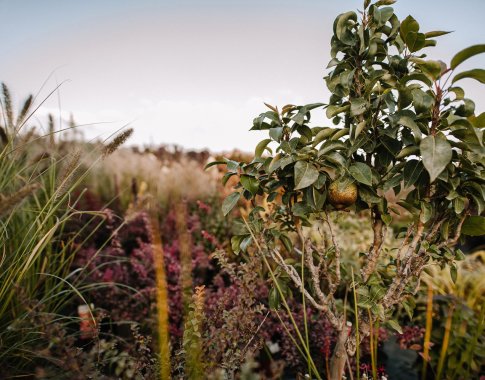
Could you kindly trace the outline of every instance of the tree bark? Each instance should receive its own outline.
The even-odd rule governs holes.
[[[329,380],[341,380],[344,374],[347,357],[346,343],[349,336],[349,332],[352,327],[345,323],[338,337],[336,344],[330,363],[330,373],[328,377]]]

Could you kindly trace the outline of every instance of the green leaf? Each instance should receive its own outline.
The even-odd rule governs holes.
[[[238,254],[240,251],[240,244],[242,240],[243,240],[245,236],[243,235],[236,235],[231,237],[231,245],[232,251],[236,254]]]
[[[280,141],[281,138],[283,133],[283,127],[273,127],[275,128],[270,128],[269,132],[269,136],[274,140],[276,141]]]
[[[459,261],[461,261],[465,260],[466,256],[465,258],[464,252],[459,249],[456,249],[455,252],[455,259]]]
[[[349,28],[357,19],[357,14],[352,11],[344,13],[338,16],[336,25],[335,34],[338,39],[342,42],[347,45],[352,45],[355,43],[356,39],[352,32],[351,32]]]
[[[485,126],[485,112],[482,113],[471,120],[473,124],[476,128],[484,128]]]
[[[455,100],[461,100],[464,98],[465,94],[464,90],[460,87],[451,87],[447,90],[450,92],[453,92],[455,95]]]
[[[274,287],[270,289],[269,295],[269,299],[268,301],[270,309],[277,310],[279,307],[281,300],[281,298],[278,290]]]
[[[430,203],[423,201],[421,202],[420,203],[421,209],[420,220],[422,223],[426,223],[431,219],[433,211],[432,205]]]
[[[450,268],[450,275],[453,282],[454,283],[456,284],[458,272],[457,274],[457,268],[455,264],[451,264],[449,268]]]
[[[356,127],[355,132],[354,138],[357,139],[357,138],[360,134],[365,128],[366,124],[366,121],[364,120],[359,123],[358,123]]]
[[[445,35],[453,32],[450,31],[433,31],[425,33],[425,37],[428,38],[433,38]]]
[[[319,157],[335,150],[345,149],[346,147],[345,143],[341,141],[337,140],[338,141],[328,141],[323,144],[322,145],[319,150],[318,155]]]
[[[226,165],[226,161],[213,161],[209,163],[204,167],[204,170],[206,170],[211,167],[217,165]]]
[[[463,225],[461,230],[462,234],[470,236],[480,236],[485,235],[485,217],[481,216],[470,216],[470,217],[466,219]]]
[[[478,45],[474,45],[464,49],[457,53],[452,59],[450,64],[450,68],[454,70],[457,66],[469,58],[478,54],[485,53],[485,44],[480,44]]]
[[[315,137],[313,142],[312,145],[314,147],[324,140],[328,139],[334,132],[335,134],[336,129],[326,127],[319,131]]]
[[[380,0],[375,3],[375,6],[379,7],[385,5],[391,5],[395,3],[397,1],[395,0]]]
[[[445,168],[451,160],[452,156],[452,150],[451,146],[443,134],[440,133],[435,136],[432,135],[428,136],[421,141],[420,148],[423,163],[430,176],[430,180],[432,183]]]
[[[413,91],[412,89],[413,102],[414,108],[415,106],[416,113],[430,113],[435,101],[433,97],[422,90],[420,89],[414,89]]]
[[[351,116],[357,116],[363,114],[366,110],[368,103],[362,98],[351,99],[351,106],[350,110],[351,112]]]
[[[307,187],[311,185],[318,179],[319,173],[315,166],[309,162],[303,161],[298,161],[295,165],[294,169],[295,185],[295,190],[301,189]]]
[[[416,52],[423,48],[424,47],[426,43],[426,39],[424,34],[422,33],[412,32],[412,31],[407,34],[405,42],[406,41],[407,46],[411,52]]]
[[[408,297],[405,301],[402,302],[402,306],[403,306],[406,312],[410,319],[412,319],[415,306],[416,306],[415,303],[414,299],[412,297]]]
[[[412,131],[416,141],[420,141],[422,137],[422,133],[418,126],[412,118],[411,116],[407,116],[407,112],[406,114],[404,114],[404,110],[397,120],[397,124],[400,124],[408,128]]]
[[[376,192],[371,188],[368,188],[364,186],[360,186],[362,187],[359,187],[359,196],[362,200],[370,205],[371,204],[377,204],[382,201],[382,198],[378,196]]]
[[[390,226],[392,222],[393,219],[391,215],[389,214],[382,214],[381,217],[382,221],[388,226]]]
[[[348,111],[350,109],[350,105],[348,104],[343,106],[333,105],[328,106],[326,110],[326,114],[327,118],[331,119],[332,118],[340,113]]]
[[[403,41],[406,41],[406,36],[407,38],[408,33],[412,32],[416,32],[415,33],[419,31],[419,25],[417,21],[411,16],[409,15],[401,22],[400,31],[400,35]]]
[[[245,237],[241,240],[240,246],[240,250],[245,253],[246,252],[249,245],[250,245],[252,241],[252,237],[253,236],[249,235]]]
[[[270,152],[271,154],[271,149],[267,148],[267,145],[273,140],[269,139],[265,139],[260,142],[257,145],[255,149],[255,157],[261,157],[264,151],[264,150],[268,149]]]
[[[281,234],[279,238],[282,243],[287,251],[289,252],[287,253],[292,253],[293,251],[293,244],[291,240],[287,235],[283,234]]]
[[[227,169],[230,172],[234,172],[234,173],[238,172],[239,166],[240,165],[239,162],[232,160],[227,159],[226,161]]]
[[[485,84],[485,70],[483,69],[473,69],[471,70],[465,71],[458,74],[453,78],[452,83],[454,83],[459,80],[462,79],[467,78],[474,79],[480,82]]]
[[[240,181],[242,185],[246,190],[250,191],[253,196],[256,194],[259,188],[259,180],[252,176],[246,175],[242,175]]]
[[[228,214],[234,207],[237,203],[240,198],[241,194],[242,193],[236,192],[235,192],[226,197],[222,205],[222,209],[224,216],[228,215]]]
[[[442,64],[438,61],[431,60],[427,60],[420,63],[418,65],[424,73],[434,80],[438,79],[441,73],[442,69]]]
[[[398,322],[395,320],[390,319],[390,320],[387,321],[387,323],[389,326],[400,334],[403,334],[403,332]]]
[[[272,159],[270,163],[268,168],[268,172],[271,173],[279,168],[281,164],[281,159],[282,155],[281,153],[277,153]]]
[[[418,147],[414,145],[409,145],[411,146],[407,146],[400,151],[396,157],[396,159],[401,159],[411,155],[415,155],[419,153],[419,147]]]
[[[453,200],[453,204],[454,208],[456,214],[461,214],[461,213],[465,208],[465,202],[466,198],[459,196]]]
[[[359,162],[355,162],[349,169],[349,171],[353,178],[354,178],[359,182],[365,184],[369,186],[372,186],[372,173],[371,169],[367,164]]]
[[[299,202],[298,202],[293,205],[291,210],[294,215],[296,216],[305,217],[312,212],[311,208],[307,203]]]
[[[407,161],[404,167],[403,171],[404,183],[404,187],[406,188],[411,186],[414,185],[420,176],[424,169],[422,162],[415,159],[414,159]]]

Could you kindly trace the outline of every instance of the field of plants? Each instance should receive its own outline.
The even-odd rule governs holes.
[[[324,75],[332,96],[320,104],[274,106],[266,103],[250,129],[264,137],[252,152],[225,152],[193,151],[163,144],[144,148],[127,145],[133,129],[120,130],[104,141],[86,141],[61,132],[52,116],[48,120],[48,134],[40,131],[35,116],[38,106],[31,95],[18,107],[13,104],[11,89],[2,84],[0,104],[0,379],[202,379],[227,380],[288,379],[373,380],[485,379],[485,113],[479,113],[458,82],[466,78],[485,83],[485,69],[461,70],[460,64],[485,50],[485,44],[461,49],[449,63],[430,59],[422,52],[449,32],[423,31],[412,16],[399,20],[390,0],[366,1],[361,12],[347,12],[336,17],[331,44],[332,58]],[[325,125],[311,124],[311,114],[324,113],[328,119]],[[80,129],[72,119],[69,129]]]

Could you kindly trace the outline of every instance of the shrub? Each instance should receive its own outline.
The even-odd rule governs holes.
[[[231,239],[235,251],[256,250],[269,271],[275,287],[268,297],[275,308],[281,301],[289,313],[285,298],[290,284],[302,293],[302,302],[322,312],[339,334],[327,375],[331,379],[342,379],[347,356],[353,356],[362,339],[370,335],[377,324],[384,323],[400,332],[400,328],[393,315],[399,305],[412,310],[412,299],[424,268],[431,263],[451,269],[452,277],[456,277],[456,261],[464,258],[459,250],[452,249],[462,235],[485,234],[485,218],[479,215],[485,210],[483,114],[476,115],[474,103],[456,83],[467,77],[485,83],[484,70],[455,71],[464,60],[485,51],[485,45],[475,45],[457,53],[448,65],[441,61],[427,59],[422,50],[436,45],[435,38],[449,33],[440,31],[421,32],[418,22],[410,16],[400,22],[391,5],[394,0],[371,2],[366,0],[360,18],[354,11],[339,15],[334,21],[329,74],[324,78],[331,95],[328,104],[318,103],[301,106],[286,105],[280,109],[267,104],[269,110],[253,120],[253,130],[267,131],[270,135],[256,146],[254,158],[249,162],[226,160],[213,163],[227,165],[225,181],[232,176],[237,179],[235,191],[226,198],[221,209],[227,215],[240,199],[251,200],[252,208],[249,217],[239,223],[239,232]],[[348,283],[349,266],[343,262],[340,243],[336,237],[333,216],[347,211],[364,214],[373,231],[373,242],[360,256],[360,267],[354,282]],[[393,200],[409,214],[409,223],[398,236],[401,241],[398,249],[389,252],[383,248],[385,232],[395,216],[403,213],[385,195],[394,192]],[[321,378],[310,355],[307,322],[303,332],[294,335],[308,361],[308,371]],[[311,127],[311,114],[322,108],[335,126]],[[347,287],[355,289],[357,303],[347,310],[338,298]],[[320,222],[322,237],[316,242],[309,232],[309,227]],[[355,311],[353,328],[350,311]]]

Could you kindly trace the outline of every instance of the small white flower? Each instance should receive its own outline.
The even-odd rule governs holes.
[[[267,341],[266,344],[269,350],[272,354],[278,353],[280,351],[280,347],[278,343],[276,342]]]

